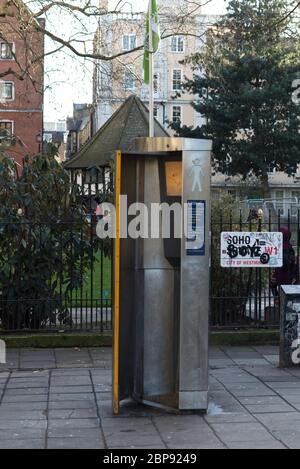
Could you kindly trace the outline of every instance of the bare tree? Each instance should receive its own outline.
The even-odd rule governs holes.
[[[110,9],[106,0],[0,0],[0,39],[4,42],[9,42],[12,36],[16,37],[26,45],[26,61],[15,55],[14,58],[18,68],[8,66],[5,71],[2,64],[0,72],[0,79],[7,75],[13,75],[22,81],[26,75],[34,81],[34,74],[32,70],[47,56],[63,52],[79,59],[110,61],[116,59],[122,59],[127,56],[143,49],[143,43],[128,51],[120,50],[108,51],[105,43],[101,44],[95,50],[94,43],[94,36],[99,24],[114,16],[133,11],[133,6],[127,0],[116,0],[114,7]],[[169,19],[162,28],[162,39],[178,34],[196,35],[197,31],[192,26],[191,19],[203,6],[212,0],[186,0],[179,2],[176,14],[172,13],[171,2],[163,0],[162,14]],[[33,40],[33,36],[40,38],[42,34],[45,38],[46,44],[46,51],[41,50]]]

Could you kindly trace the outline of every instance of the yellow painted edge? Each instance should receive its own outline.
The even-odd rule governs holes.
[[[116,155],[116,167],[115,169],[116,173],[115,187],[116,221],[116,235],[115,244],[114,267],[114,355],[114,365],[113,402],[114,413],[116,416],[119,412],[119,352],[120,354],[119,346],[120,324],[120,222],[121,218],[120,213],[121,178],[121,153],[119,150]]]

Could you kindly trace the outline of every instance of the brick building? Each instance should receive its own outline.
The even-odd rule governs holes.
[[[18,0],[13,4],[7,0],[0,0],[0,141],[14,135],[12,145],[5,151],[17,161],[21,163],[23,156],[36,154],[42,149],[43,113],[44,43],[44,35],[38,28],[44,24],[42,19],[38,20],[32,20],[31,13],[23,3]]]

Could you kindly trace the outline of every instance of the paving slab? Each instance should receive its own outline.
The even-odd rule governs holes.
[[[104,449],[105,447],[104,443],[102,438],[98,437],[89,438],[87,439],[75,437],[70,437],[68,438],[49,438],[47,444],[47,449],[76,449],[80,448],[81,449]]]
[[[210,349],[211,381],[209,410],[207,415],[171,415],[158,409],[152,409],[132,403],[122,406],[119,418],[113,416],[111,398],[112,385],[111,350],[107,348],[42,350],[31,349],[10,351],[6,368],[0,368],[0,448],[28,448],[87,449],[91,448],[148,449],[279,449],[300,447],[300,370],[292,369],[285,370],[277,368],[278,358],[277,347],[214,347]]]
[[[18,438],[14,438],[10,440],[0,440],[0,449],[44,449],[45,447],[45,438],[36,439],[30,438],[24,439]]]

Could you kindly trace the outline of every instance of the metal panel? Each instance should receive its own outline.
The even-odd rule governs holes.
[[[138,280],[138,287],[135,292],[138,297],[136,314],[137,323],[144,328],[137,330],[137,352],[136,356],[137,364],[136,369],[138,373],[135,378],[136,386],[135,391],[137,396],[152,396],[174,392],[175,383],[174,356],[174,321],[175,308],[174,303],[174,270],[164,255],[163,239],[145,239],[137,241],[136,276]],[[139,165],[139,173],[138,178],[140,182],[139,193],[139,201],[145,203],[150,213],[151,203],[161,203],[161,197],[159,183],[159,174],[158,159],[146,158]],[[138,375],[143,374],[143,379]]]
[[[162,137],[153,139],[149,138],[139,138],[135,139],[134,144],[135,149],[142,152],[146,151],[151,152],[160,152],[193,151],[211,151],[212,144],[211,140],[203,140],[183,138],[166,138]]]
[[[209,297],[210,281],[209,277],[210,261],[210,249],[209,245],[210,233],[210,177],[211,173],[210,150],[208,147],[206,151],[183,151],[183,189],[182,204],[186,203],[190,200],[206,202],[205,220],[205,241],[206,245],[202,255],[192,256],[188,254],[185,237],[182,241],[181,262],[181,306],[180,329],[180,357],[179,404],[181,409],[207,409],[208,377],[208,335],[209,313]],[[197,174],[200,184],[195,186],[193,179],[194,166],[197,163],[201,169]],[[185,142],[187,148],[190,142]],[[200,148],[202,142],[197,142]]]

